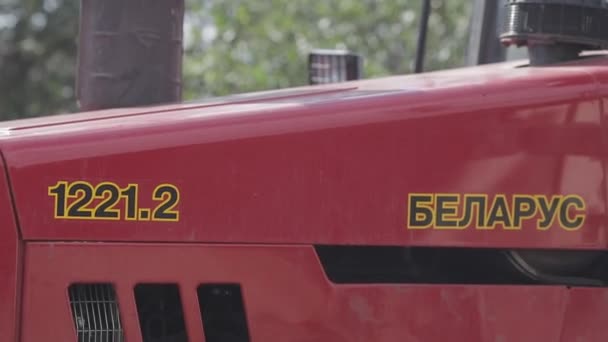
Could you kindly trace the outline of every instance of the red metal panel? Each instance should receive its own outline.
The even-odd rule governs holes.
[[[230,103],[239,103],[243,104],[265,102],[275,100],[284,100],[299,97],[317,96],[322,95],[339,93],[344,91],[353,89],[353,86],[342,86],[338,83],[325,86],[319,86],[315,88],[308,88],[302,87],[272,91],[256,92],[247,94],[231,95],[223,97],[216,97],[194,102],[188,102],[177,104],[152,106],[136,108],[122,108],[112,109],[46,116],[0,122],[0,129],[6,130],[17,131],[27,129],[97,121],[112,118],[118,118],[123,119],[129,117],[143,116],[149,114],[156,114],[166,112],[170,112],[174,113],[179,111],[200,109],[208,107],[218,107]]]
[[[600,100],[600,104],[602,115],[602,134],[604,138],[608,137],[608,73],[605,72],[606,64],[605,58],[601,58],[597,59],[590,59],[587,61],[580,61],[572,64],[579,65],[584,65],[586,71],[591,75],[592,75],[598,85],[597,94]],[[608,150],[603,150],[603,157],[605,163],[608,159]],[[603,182],[607,192],[608,194],[608,182]],[[606,171],[605,177],[608,175],[608,171]],[[606,204],[608,208],[608,203],[606,203]]]
[[[15,222],[13,206],[11,202],[9,188],[2,159],[0,157],[0,306],[0,341],[16,341],[17,336],[16,334],[19,297],[18,290],[19,259],[20,247],[17,227]]]
[[[187,241],[192,242],[388,244],[460,246],[606,248],[605,138],[602,130],[598,83],[582,66],[532,69],[497,66],[357,83],[358,90],[328,96],[213,107],[10,131],[4,147],[16,191],[17,207],[26,239],[38,240]],[[556,225],[546,231],[538,230],[530,220],[519,231],[485,230],[440,231],[432,229],[412,231],[406,229],[407,195],[415,192],[506,194],[578,194],[586,200],[588,217],[584,228],[569,233]],[[181,188],[180,222],[163,222],[54,220],[52,202],[46,188],[59,180],[111,181],[121,185],[138,182],[144,208],[151,206],[151,190],[160,182],[173,182]],[[35,215],[29,214],[28,207],[40,208]],[[597,67],[600,75],[608,72]]]
[[[132,291],[137,282],[177,282],[183,295],[187,325],[190,341],[202,341],[201,323],[195,292],[198,284],[213,282],[238,282],[242,287],[252,341],[444,341],[448,340],[479,341],[604,341],[608,331],[608,289],[525,286],[373,285],[335,285],[328,282],[312,248],[307,246],[233,246],[137,244],[55,244],[35,243],[27,246],[24,298],[23,342],[75,340],[66,291],[70,283],[77,281],[112,281],[118,289],[123,320],[130,342],[141,341]]]

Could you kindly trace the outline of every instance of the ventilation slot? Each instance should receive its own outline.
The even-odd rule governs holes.
[[[79,342],[97,341],[100,342],[123,342],[124,338],[119,313],[118,305],[114,289],[111,284],[74,284],[69,287],[69,295],[72,313],[73,318]]]
[[[608,286],[608,253],[600,251],[548,250],[517,250],[486,248],[407,247],[391,246],[315,246],[316,251],[322,266],[329,280],[338,284],[382,284],[389,283],[504,285],[527,285],[542,284],[574,286]]]
[[[409,248],[394,246],[316,246],[316,252],[327,276],[332,282],[340,284],[405,283],[448,284],[528,284],[532,281],[515,270],[510,263],[504,256],[505,250],[496,249],[436,248],[417,247]]]
[[[135,289],[135,296],[139,318],[143,342],[188,342],[184,319],[183,309],[178,286],[174,284],[138,284]]]
[[[249,342],[249,336],[241,288],[238,284],[207,284],[199,286],[198,291],[198,296],[205,335],[206,342]]]

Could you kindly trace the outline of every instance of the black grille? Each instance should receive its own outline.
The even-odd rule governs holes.
[[[183,307],[181,300],[180,290],[177,284],[138,284],[134,290],[142,337],[142,342],[188,342],[188,338],[185,324]]]
[[[197,291],[205,335],[206,342],[222,342],[226,341],[235,342],[249,342],[250,338],[248,328],[242,291],[240,285],[236,284],[206,284],[199,286]]]
[[[583,45],[592,48],[608,48],[608,6],[605,1],[599,0],[510,0],[508,4],[509,7],[504,30],[501,36],[502,40],[522,44],[534,41],[556,43],[570,43]]]
[[[115,292],[112,284],[75,284],[70,286],[69,291],[69,296],[72,313],[79,342],[124,342],[124,337]]]

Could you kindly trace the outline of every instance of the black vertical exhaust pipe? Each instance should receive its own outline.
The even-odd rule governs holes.
[[[182,94],[182,61],[184,0],[82,0],[81,5],[77,76],[77,97],[80,109],[84,111],[111,108],[140,106],[179,102]]]

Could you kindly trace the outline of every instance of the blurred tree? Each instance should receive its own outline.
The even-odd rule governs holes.
[[[74,98],[74,77],[76,61],[76,39],[79,11],[79,2],[72,0],[0,0],[0,120],[22,117],[51,114],[58,112],[71,111],[76,109]]]
[[[422,0],[335,0],[312,3],[304,0],[261,0],[257,1],[189,0],[188,5],[188,24],[185,31],[186,53],[184,69],[185,83],[184,95],[186,99],[199,97],[203,95],[220,95],[239,92],[285,87],[305,84],[307,80],[306,56],[312,48],[348,49],[361,54],[365,58],[364,77],[374,77],[392,74],[402,74],[412,72]],[[430,18],[425,70],[432,70],[463,65],[465,61],[465,54],[472,2],[465,0],[432,0],[433,11]]]
[[[365,59],[365,77],[371,77],[412,72],[421,0],[333,0],[313,3],[303,0],[187,0],[187,11],[185,29],[184,100],[234,93],[302,85],[307,83],[306,55],[312,48],[344,48],[360,53]],[[75,111],[76,107],[74,86],[79,9],[79,0],[0,0],[0,120]],[[463,65],[471,2],[466,0],[433,0],[433,13],[430,19],[426,69],[432,70]]]

